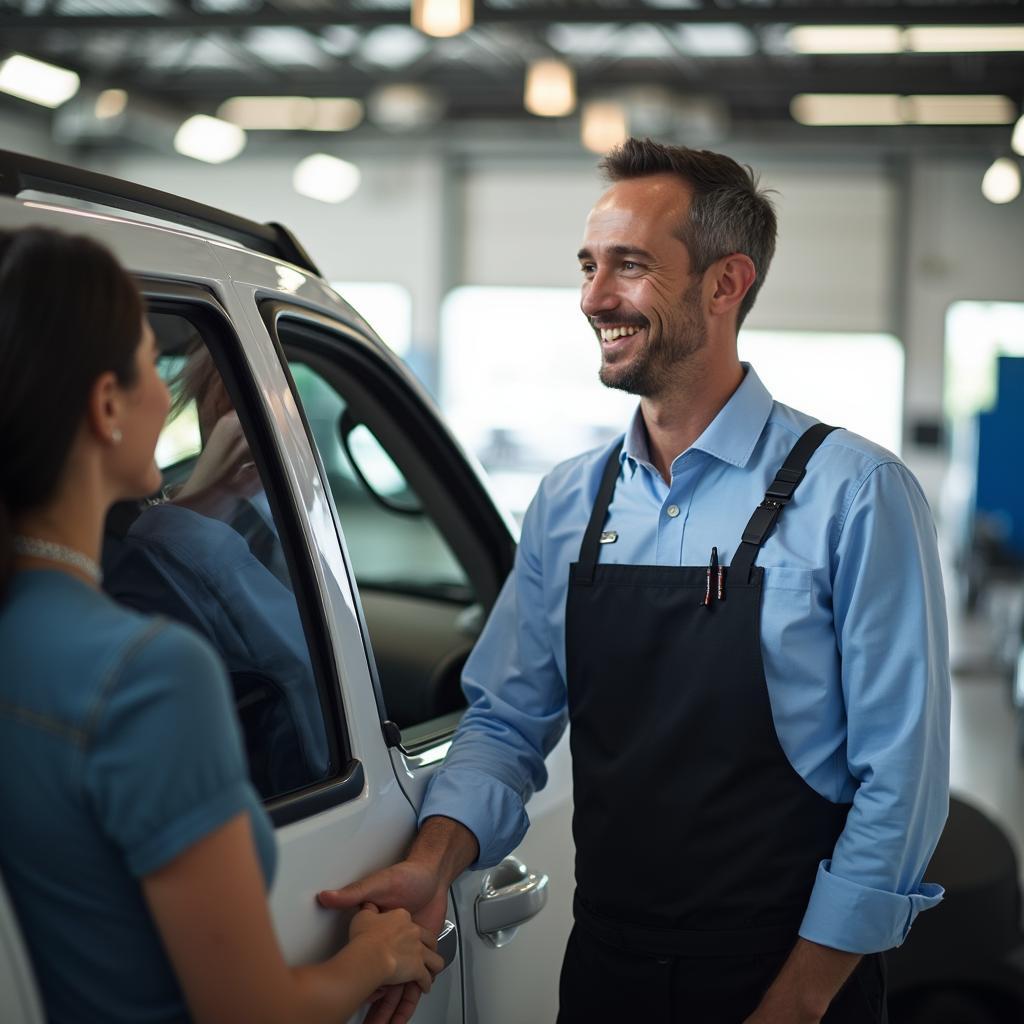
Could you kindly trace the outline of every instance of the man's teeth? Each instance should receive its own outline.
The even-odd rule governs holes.
[[[620,326],[622,327],[604,328],[600,328],[600,336],[602,341],[606,342],[610,342],[624,336],[631,336],[643,328],[636,326]]]

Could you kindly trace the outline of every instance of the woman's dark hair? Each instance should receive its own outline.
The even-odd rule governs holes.
[[[99,375],[112,371],[123,386],[132,386],[136,377],[136,353],[141,335],[143,301],[133,281],[106,248],[89,238],[32,227],[13,231],[0,231],[0,437],[4,449],[0,461],[0,595],[11,576],[14,518],[49,501],[56,492],[73,441],[85,415],[90,392]]]

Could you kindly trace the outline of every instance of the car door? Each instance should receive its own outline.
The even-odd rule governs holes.
[[[274,923],[288,961],[297,964],[323,959],[344,943],[348,916],[319,908],[314,894],[351,881],[400,857],[415,828],[415,814],[396,780],[390,753],[383,735],[361,627],[333,513],[322,486],[320,468],[292,394],[290,378],[265,334],[255,336],[230,290],[148,279],[141,282],[160,349],[160,367],[172,388],[175,404],[158,446],[168,500],[114,509],[108,523],[104,555],[106,584],[115,597],[141,609],[177,617],[205,634],[226,662],[234,691],[251,773],[274,822],[280,855],[271,900]],[[178,497],[193,479],[215,428],[235,416],[249,451],[239,470],[225,476],[214,503],[184,508]],[[461,963],[454,926],[439,946],[448,961],[416,1019],[430,1024],[463,1021]]]
[[[478,475],[441,423],[436,410],[398,361],[365,333],[358,321],[280,301],[264,300],[261,317],[285,355],[345,541],[382,717],[389,724],[393,772],[412,806],[418,807],[429,779],[443,760],[465,704],[459,685],[461,668],[512,564],[514,546],[509,523],[496,510]],[[452,888],[464,962],[466,1022],[515,1024],[555,1019],[558,970],[570,926],[573,883],[568,745],[565,737],[549,758],[550,782],[529,804],[532,827],[522,846],[496,870],[466,873]]]

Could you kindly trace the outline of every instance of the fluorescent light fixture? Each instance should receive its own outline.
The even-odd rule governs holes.
[[[125,90],[112,88],[104,90],[97,97],[94,108],[94,115],[97,120],[107,120],[115,118],[124,112],[127,105],[128,95]]]
[[[1013,102],[1005,95],[918,95],[902,97],[894,94],[800,94],[791,101],[791,114],[798,123],[815,126],[866,125],[895,125],[1010,124],[1016,111]]]
[[[907,49],[919,52],[987,52],[1024,51],[1024,25],[983,25],[979,26],[914,26],[906,29],[905,38]]]
[[[1021,192],[1021,174],[1017,161],[1011,158],[1005,157],[994,161],[984,175],[981,188],[985,198],[995,204],[1003,204],[1013,201]]]
[[[359,100],[348,98],[315,98],[292,96],[238,96],[225,101],[218,110],[218,117],[247,130],[276,130],[347,131],[357,126],[363,120],[363,105]]]
[[[793,52],[807,54],[888,54],[903,52],[904,46],[902,29],[895,25],[827,26],[801,25],[792,27],[786,34],[786,43]]]
[[[1012,135],[1011,142],[1011,148],[1016,154],[1024,156],[1024,113],[1016,122]]]
[[[80,78],[75,72],[17,53],[0,63],[0,90],[16,97],[54,109],[76,95],[80,85]]]
[[[359,169],[353,164],[326,154],[318,153],[305,158],[296,167],[293,174],[293,186],[298,194],[323,202],[337,204],[351,197],[359,187],[361,176]]]
[[[917,95],[904,98],[907,123],[928,124],[1010,124],[1014,120],[1015,106],[1008,97],[1000,95]]]
[[[411,12],[411,24],[426,35],[442,38],[458,35],[472,26],[474,19],[473,0],[413,0]]]
[[[584,147],[595,153],[604,154],[626,141],[628,135],[627,114],[624,105],[612,100],[592,100],[583,105],[581,120],[581,140]]]
[[[724,58],[748,56],[756,52],[758,47],[755,38],[749,30],[743,26],[730,23],[707,23],[681,25],[677,30],[676,35],[681,52],[698,57],[720,57]]]
[[[532,63],[527,70],[525,86],[524,105],[528,111],[538,116],[553,117],[566,116],[574,110],[576,103],[575,76],[571,67],[560,60],[544,59]]]
[[[799,94],[792,100],[790,108],[792,117],[799,123],[811,126],[867,125],[898,125],[904,123],[901,98],[894,94]]]
[[[179,128],[174,138],[174,148],[180,154],[212,164],[219,164],[233,159],[245,148],[246,136],[243,129],[224,120],[204,115],[194,115],[186,120]]]
[[[421,58],[430,48],[430,43],[424,36],[409,26],[397,24],[380,26],[371,30],[364,36],[359,49],[359,56],[366,60],[383,67],[394,68],[404,67]]]

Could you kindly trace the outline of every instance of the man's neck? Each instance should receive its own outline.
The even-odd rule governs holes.
[[[719,367],[705,366],[688,375],[684,380],[676,382],[661,395],[641,398],[641,411],[647,434],[651,461],[667,484],[671,481],[671,466],[675,459],[695,442],[719,413],[742,382],[745,373],[737,359]]]

